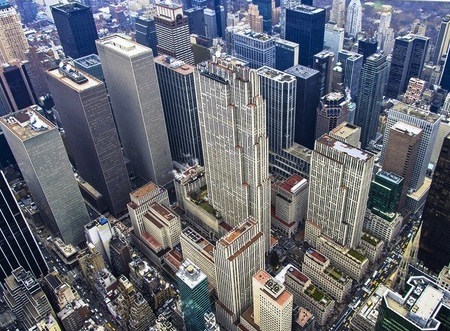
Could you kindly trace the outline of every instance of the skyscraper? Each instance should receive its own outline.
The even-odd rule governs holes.
[[[317,108],[320,100],[320,75],[319,71],[300,65],[287,69],[285,72],[296,77],[297,81],[296,109],[295,120],[295,132],[294,141],[310,149],[313,149],[314,145]]]
[[[349,115],[349,111],[348,102],[345,96],[341,93],[331,92],[321,98],[317,111],[317,115],[315,135],[315,139],[317,139],[324,134],[328,133],[340,124],[348,121]]]
[[[450,176],[450,134],[444,140],[435,171],[427,199],[422,215],[423,222],[420,240],[420,247],[418,255],[419,260],[432,271],[437,272],[448,264],[448,257],[450,254],[450,245],[447,239],[450,234],[450,207],[448,203],[448,183]]]
[[[282,39],[276,38],[275,41],[275,69],[283,71],[293,66],[298,65],[299,49],[299,44]]]
[[[130,160],[136,174],[148,181],[161,185],[166,185],[172,180],[171,176],[172,164],[168,137],[157,77],[152,53],[149,48],[132,41],[121,35],[111,35],[97,41],[97,45],[116,123],[125,156]]]
[[[182,5],[171,3],[165,3],[161,2],[156,4],[156,14],[154,18],[158,43],[158,53],[165,54],[176,58],[190,64],[194,65],[194,59],[190,41],[188,20],[187,16],[183,14],[183,9]]]
[[[362,6],[360,0],[351,0],[348,6],[347,10],[347,14],[345,28],[345,32],[352,37],[356,37],[357,34],[361,31],[362,27],[361,28],[362,18]]]
[[[205,31],[202,35],[212,39],[217,37],[218,36],[217,23],[216,12],[212,9],[208,8],[204,8],[203,10],[202,8],[203,18],[203,30]]]
[[[176,274],[178,287],[182,304],[182,309],[184,314],[186,326],[188,330],[197,331],[205,331],[205,321],[203,317],[205,313],[211,312],[211,305],[209,295],[207,276],[196,266],[188,260],[185,260]]]
[[[264,232],[267,250],[270,238],[270,182],[268,170],[268,141],[266,129],[266,113],[265,104],[260,92],[259,78],[256,72],[243,65],[239,60],[227,58],[217,58],[196,70],[197,97],[198,103],[200,128],[206,171],[206,178],[209,202],[222,216],[225,222],[233,227],[239,224],[250,215],[258,221],[260,231]]]
[[[216,272],[218,301],[216,301],[216,315],[218,323],[227,330],[237,330],[236,326],[240,316],[252,302],[252,277],[260,270],[264,268],[264,234],[258,229],[262,228],[254,218],[249,217],[217,242],[214,252],[214,256]]]
[[[387,35],[390,28],[392,16],[391,10],[390,8],[388,9],[383,9],[383,11],[380,16],[380,22],[378,28],[377,35],[377,39],[379,47],[384,51],[385,51],[384,47]]]
[[[396,98],[401,94],[405,92],[410,78],[413,77],[420,77],[422,72],[428,46],[429,38],[423,36],[408,34],[407,36],[396,37],[393,51],[386,91],[386,96],[392,98]]]
[[[385,55],[377,54],[373,54],[367,58],[362,73],[360,89],[358,98],[356,114],[355,115],[355,124],[361,127],[362,134],[361,139],[361,145],[364,149],[368,145],[370,141],[376,137],[381,109],[381,105],[383,97],[384,88],[387,80],[388,72],[388,65]]]
[[[447,57],[443,68],[442,70],[442,74],[440,78],[439,83],[441,87],[447,90],[450,90],[450,57]]]
[[[10,5],[8,1],[1,1],[0,4],[0,63],[3,63],[16,60],[20,60],[21,61],[26,60],[25,54],[28,48],[28,42],[25,36],[20,20],[14,7]]]
[[[47,267],[41,252],[20,209],[3,173],[0,171],[0,227],[3,239],[0,243],[0,249],[2,253],[0,257],[0,278],[4,279],[15,269],[21,266],[26,270],[31,272],[37,278],[47,273]]]
[[[255,4],[249,4],[248,9],[248,18],[249,24],[252,30],[259,33],[263,33],[263,16],[261,15],[260,14],[258,6]]]
[[[332,6],[330,14],[330,21],[335,23],[339,28],[344,28],[345,22],[345,0],[333,0],[332,2]]]
[[[442,18],[442,20],[438,36],[436,43],[434,54],[432,59],[435,64],[440,64],[441,59],[446,54],[448,59],[448,49],[450,45],[450,14],[447,14],[446,16]]]
[[[325,25],[324,42],[324,49],[329,50],[335,54],[334,62],[336,65],[337,61],[337,56],[339,52],[343,49],[344,37],[344,29],[336,26],[336,24],[328,23]]]
[[[319,71],[320,77],[320,98],[327,94],[331,92],[332,84],[332,72],[334,64],[334,52],[324,50],[319,53],[314,55],[313,69]]]
[[[205,22],[204,9],[201,7],[191,7],[193,8],[185,9],[184,12],[187,17],[188,17],[188,21],[189,29],[190,34],[196,34],[201,36],[205,36]],[[217,29],[217,25],[216,23],[216,27]]]
[[[48,84],[58,113],[61,119],[75,162],[78,174],[102,194],[111,213],[117,215],[126,209],[126,205],[128,201],[128,195],[131,190],[129,180],[112,113],[104,83],[88,75],[84,75],[64,64],[59,68],[47,71]]]
[[[356,100],[359,93],[361,72],[363,64],[363,57],[361,54],[345,50],[341,50],[338,54],[338,62],[342,63],[344,71],[344,86],[350,90],[350,94],[352,98],[352,101]]]
[[[51,11],[65,55],[74,59],[92,54],[97,52],[94,40],[99,39],[92,12],[90,8],[78,2],[71,2],[67,4],[59,4],[51,6]]]
[[[136,40],[139,44],[143,45],[152,49],[153,56],[155,57],[158,55],[157,46],[158,42],[156,32],[155,22],[153,18],[145,16],[141,16],[136,19],[135,26],[136,32],[135,36]]]
[[[324,46],[325,18],[325,9],[304,5],[298,5],[291,8],[286,9],[286,18],[285,39],[297,43],[301,46],[299,54],[299,64],[305,66],[312,66],[313,62],[313,56],[323,50]]]
[[[414,168],[409,188],[416,190],[422,185],[428,168],[433,148],[438,132],[441,120],[440,115],[424,111],[411,105],[408,105],[402,102],[397,102],[389,109],[385,132],[383,138],[383,148],[381,156],[381,160],[383,164],[387,149],[388,143],[390,139],[390,129],[399,121],[422,129],[422,136],[416,158],[414,162]],[[399,173],[405,178],[405,182],[407,181],[407,177]],[[396,172],[392,170],[383,169],[392,172]]]
[[[382,170],[377,173],[371,184],[368,203],[368,207],[373,212],[379,216],[389,215],[396,212],[401,196],[403,185],[403,177],[393,173]]]
[[[202,150],[198,115],[194,77],[194,67],[190,65],[170,57],[162,55],[154,59],[160,88],[162,103],[165,116],[169,141],[173,160],[181,164],[188,164],[199,163],[203,165],[203,154]]]
[[[328,135],[324,135],[316,141],[315,148],[312,155],[307,218],[320,227],[322,232],[340,245],[354,248],[358,246],[362,233],[363,223],[374,163],[374,158],[372,154],[340,141]]]
[[[252,3],[258,6],[259,13],[263,16],[263,31],[270,34],[272,31],[272,0],[253,0]]]
[[[89,217],[76,181],[61,138],[57,127],[38,113],[35,108],[29,108],[3,117],[0,121],[0,125],[18,163],[19,167],[44,221],[55,234],[60,234],[65,243],[77,245],[85,240],[83,228],[89,221]]]
[[[366,59],[371,55],[376,53],[378,44],[377,40],[375,39],[365,38],[367,39],[362,39],[358,41],[358,53],[363,55],[363,63],[365,63]]]

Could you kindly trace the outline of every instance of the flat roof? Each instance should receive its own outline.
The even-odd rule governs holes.
[[[70,13],[83,10],[89,10],[90,7],[89,7],[77,2],[70,2],[72,3],[61,4],[57,4],[50,6],[52,9],[53,10],[58,10],[65,13]]]
[[[119,34],[114,34],[98,39],[95,43],[103,45],[108,48],[113,50],[118,53],[126,55],[130,57],[138,55],[147,53],[151,54],[151,49],[140,44],[123,35]]]
[[[193,289],[197,286],[202,282],[206,280],[207,276],[195,265],[190,261],[189,260],[185,260],[181,265],[179,270],[176,274],[176,276],[186,284],[189,288]]]
[[[406,123],[401,121],[398,121],[393,125],[391,129],[392,129],[403,132],[406,134],[412,135],[416,135],[420,134],[423,130],[422,129],[412,125]]]
[[[143,197],[149,193],[159,189],[159,186],[152,182],[150,182],[142,186],[136,190],[131,193],[130,194],[131,197],[137,199],[139,199]]]
[[[21,140],[24,141],[35,137],[44,134],[50,130],[57,129],[55,125],[40,114],[37,110],[38,106],[31,106],[16,112],[8,114],[0,118],[0,122],[6,127],[15,135]]]
[[[319,74],[319,71],[316,70],[302,65],[297,65],[285,70],[285,72],[294,76],[297,77],[306,79],[318,74]]]
[[[360,128],[359,127],[354,125],[347,122],[343,122],[331,131],[333,135],[340,137],[345,140],[356,132],[360,130]]]
[[[301,187],[305,187],[306,183],[307,185],[307,180],[297,174],[293,174],[278,186],[284,190],[292,193],[296,193]]]
[[[76,63],[85,68],[90,68],[92,67],[101,65],[100,58],[97,54],[92,54],[79,58],[72,60]]]
[[[291,82],[296,80],[295,76],[289,74],[279,70],[272,68],[268,66],[263,66],[256,71],[258,75],[269,78],[270,79],[281,82]]]
[[[176,218],[175,214],[171,212],[168,208],[163,205],[162,205],[159,203],[155,202],[150,205],[150,209],[152,209],[166,220],[170,222],[171,221],[175,218]]]
[[[78,91],[82,91],[101,85],[103,85],[103,82],[102,82],[96,78],[88,74],[83,72],[82,74],[86,79],[87,80],[82,83],[78,83],[67,77],[62,73],[60,72],[59,68],[53,68],[55,69],[51,69],[47,70],[48,75],[52,76],[72,89]]]
[[[326,134],[316,140],[317,142],[328,146],[342,153],[344,153],[352,157],[362,161],[366,161],[370,160],[374,155],[365,151],[342,142]]]
[[[323,11],[325,11],[325,9],[317,7],[305,5],[306,4],[299,4],[289,9],[291,10],[298,11],[303,13],[314,14],[319,13]]]
[[[160,55],[155,58],[154,59],[155,63],[171,69],[172,70],[180,74],[184,75],[188,75],[194,72],[195,67],[182,61],[178,60],[177,59],[167,55]]]
[[[227,234],[222,237],[219,241],[219,242],[224,244],[225,245],[229,245],[231,244],[244,233],[257,224],[255,220],[251,217],[250,216],[247,220],[236,227]]]
[[[393,110],[396,111],[413,116],[428,122],[430,123],[434,123],[438,121],[441,117],[441,115],[433,113],[429,111],[425,111],[412,105],[410,105],[400,101],[396,102],[395,103],[389,111]]]

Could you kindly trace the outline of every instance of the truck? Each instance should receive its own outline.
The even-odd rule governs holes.
[[[372,278],[374,278],[378,275],[378,271],[374,271],[373,276],[372,274]]]

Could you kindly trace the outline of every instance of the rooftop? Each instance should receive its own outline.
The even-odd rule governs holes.
[[[399,184],[403,181],[403,177],[400,176],[394,173],[382,170],[376,174],[376,177],[378,177],[393,183],[398,185]]]
[[[22,141],[25,141],[45,133],[52,129],[56,129],[56,126],[41,115],[37,112],[38,106],[32,106],[21,110],[4,116],[0,118],[0,122],[5,126]]]
[[[325,10],[322,8],[310,6],[302,4],[299,4],[291,8],[291,10],[298,11],[303,13],[312,14],[316,14],[321,12]]]
[[[78,11],[87,10],[89,10],[89,7],[84,5],[77,2],[70,2],[72,3],[64,4],[58,4],[51,6],[53,12],[53,10],[55,10],[60,11],[66,13],[70,13]]]
[[[185,260],[180,267],[179,271],[175,275],[186,284],[189,288],[193,289],[201,283],[206,280],[206,276],[198,267],[188,260]]]
[[[307,182],[307,180],[303,178],[299,175],[297,174],[293,174],[283,182],[279,186],[284,190],[289,192],[294,193],[298,192],[301,188],[306,186]]]
[[[356,132],[360,130],[360,128],[359,127],[354,125],[347,122],[342,123],[332,130],[333,135],[340,137],[345,140],[346,139],[351,136]]]
[[[284,285],[280,284],[270,275],[264,270],[260,270],[252,277],[256,280],[262,285],[262,289],[264,293],[268,294],[278,305],[284,305],[293,295],[286,291]]]
[[[396,130],[402,132],[411,136],[414,136],[420,134],[422,131],[422,129],[412,125],[399,121],[393,125],[391,129]]]
[[[236,227],[231,231],[220,239],[219,242],[223,243],[225,245],[229,245],[233,243],[234,241],[251,228],[257,225],[257,223],[255,219],[250,216],[248,219]]]
[[[413,116],[433,124],[440,120],[440,115],[427,111],[423,111],[423,110],[412,105],[406,104],[400,101],[397,101],[392,107],[389,111],[395,111]]]
[[[113,34],[97,40],[96,43],[99,44],[104,45],[105,47],[115,51],[115,52],[131,57],[147,53],[151,55],[151,51],[149,48],[142,45],[138,43],[133,41],[129,38],[124,35],[118,34]]]
[[[183,75],[188,75],[193,73],[195,68],[194,66],[187,64],[184,62],[167,55],[161,55],[155,58],[154,57],[155,64],[158,64],[171,69],[176,72]]]
[[[341,153],[344,153],[348,155],[361,161],[366,161],[370,160],[373,156],[373,154],[347,144],[340,141],[326,134],[321,137],[317,139],[317,143],[323,144],[327,146],[331,147]]]
[[[77,78],[71,78],[66,74],[59,68],[49,69],[47,72],[49,76],[52,76],[72,89],[80,92],[100,85],[105,85],[101,81],[90,75],[85,73],[81,74],[75,69],[69,65],[65,65],[66,72],[72,73],[73,77],[78,77],[82,76],[84,79],[77,80]]]
[[[176,218],[175,214],[171,212],[168,208],[160,204],[160,203],[155,202],[150,205],[150,209],[152,209],[166,220],[170,222],[171,221],[175,218]]]
[[[152,182],[150,182],[145,185],[130,193],[130,195],[132,198],[139,199],[143,197],[149,193],[155,191],[159,189],[159,186]]]
[[[291,82],[295,80],[294,76],[278,70],[267,66],[263,66],[256,71],[259,76],[266,77],[273,80],[281,82]]]
[[[300,78],[307,79],[315,75],[319,74],[319,71],[316,70],[302,65],[296,65],[284,71],[287,73]]]
[[[97,54],[91,54],[74,60],[74,62],[85,68],[95,67],[96,66],[101,65],[100,58]]]
[[[311,248],[309,248],[306,253],[312,257],[316,260],[323,264],[324,263],[328,260],[328,259],[317,251]]]
[[[289,274],[296,278],[296,279],[302,283],[306,283],[309,279],[308,277],[301,272],[295,267],[294,268],[293,266],[288,269]]]

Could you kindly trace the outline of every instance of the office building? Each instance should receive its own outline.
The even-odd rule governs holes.
[[[296,6],[286,9],[286,32],[285,39],[299,44],[301,47],[299,54],[299,64],[305,66],[312,66],[313,62],[313,56],[323,50],[324,46],[325,20],[325,10],[322,8],[314,7],[300,4]]]
[[[216,13],[213,9],[208,8],[204,8],[203,11],[203,23],[204,21],[203,28],[204,31],[202,35],[212,39],[217,37],[218,35],[217,28],[218,28],[217,24]]]
[[[333,71],[332,76],[333,74],[332,83],[332,92],[345,93],[344,82],[344,71],[340,62],[339,61],[333,69]]]
[[[156,4],[156,14],[154,17],[155,24],[158,43],[157,47],[158,51],[158,54],[165,54],[176,58],[177,59],[193,65],[194,61],[189,34],[189,25],[187,16],[183,12],[183,8],[180,4],[160,2]]]
[[[249,29],[248,24],[243,26],[233,27],[227,27],[226,32],[227,42],[229,46],[229,54],[247,63],[250,68],[254,69],[258,69],[264,66],[275,67],[275,43],[274,38],[266,34],[256,33]]]
[[[331,92],[332,86],[332,72],[334,65],[334,53],[330,51],[324,50],[319,53],[314,55],[314,60],[312,68],[320,72],[320,96],[321,98],[327,94]]]
[[[136,18],[135,25],[136,32],[135,36],[136,42],[144,46],[151,48],[153,56],[156,57],[158,54],[157,46],[158,42],[157,37],[155,23],[154,18],[145,16],[141,16]]]
[[[358,50],[357,52],[362,55],[363,55],[363,63],[365,63],[367,58],[371,55],[376,53],[377,51],[378,43],[376,39],[368,38],[364,38],[366,39],[360,39],[358,42]]]
[[[411,179],[408,187],[414,191],[419,189],[424,182],[431,156],[433,148],[438,132],[441,120],[439,115],[428,112],[424,112],[420,109],[402,102],[397,102],[389,109],[383,142],[383,148],[381,156],[381,160],[383,164],[387,154],[390,137],[390,132],[396,123],[400,121],[415,127],[422,129],[422,136],[420,140],[416,158],[410,160],[413,160],[414,167]],[[395,155],[391,152],[391,156],[395,158],[390,162],[396,162],[393,160],[399,160],[400,150],[398,145],[392,145],[391,151],[395,150]],[[405,187],[409,180],[408,176],[398,172],[398,174],[405,178]],[[385,168],[383,165],[383,170],[396,173],[393,168]],[[410,155],[407,155],[405,161],[409,160]],[[414,131],[410,129],[399,130],[404,131]],[[416,129],[415,135],[419,134]]]
[[[434,53],[432,59],[433,63],[439,65],[443,57],[448,57],[448,49],[450,45],[450,14],[447,14],[442,20],[440,27],[439,32],[436,43]]]
[[[242,65],[241,61],[227,57],[216,59],[199,68],[196,72],[197,96],[199,112],[200,128],[205,163],[208,203],[223,216],[223,221],[232,227],[236,226],[249,216],[253,216],[257,220],[261,230],[265,236],[266,246],[268,250],[270,237],[270,180],[268,170],[268,163],[269,145],[266,128],[266,110],[264,101],[260,92],[259,76],[256,71]]]
[[[280,283],[264,270],[260,270],[252,277],[253,307],[253,322],[257,325],[261,331],[290,331],[292,328],[293,295],[287,291],[284,285]]]
[[[344,0],[333,0],[332,3],[332,7],[330,13],[330,21],[336,24],[336,26],[340,28],[344,28],[345,22],[345,7],[346,5]]]
[[[8,113],[24,109],[37,103],[37,99],[29,76],[27,62],[14,61],[0,67],[0,115],[4,115]]]
[[[363,57],[361,54],[345,50],[338,51],[338,62],[341,63],[344,70],[344,84],[345,88],[350,90],[350,94],[354,102],[356,100],[359,93],[361,72],[363,65]]]
[[[275,63],[274,68],[278,70],[283,71],[291,67],[298,65],[299,51],[299,44],[282,39],[277,38],[275,41]]]
[[[99,80],[103,81],[104,77],[102,68],[99,56],[96,54],[91,54],[77,59],[72,60],[75,66],[75,67],[88,74],[92,76],[93,76]]]
[[[252,30],[258,33],[263,33],[263,16],[261,15],[260,14],[259,10],[258,5],[254,4],[249,4],[248,9],[248,14],[247,16],[249,25]]]
[[[368,207],[373,212],[381,216],[384,215],[388,215],[396,212],[400,199],[403,186],[403,177],[396,174],[385,171],[382,170],[376,174],[374,180],[372,180],[368,202]]]
[[[383,8],[383,10],[380,16],[380,22],[378,26],[377,37],[378,44],[381,50],[385,51],[385,54],[389,54],[391,53],[386,53],[385,46],[386,42],[388,38],[388,35],[392,29],[390,28],[392,16],[391,9],[391,7],[385,7],[387,8]]]
[[[321,229],[322,233],[333,239],[338,245],[354,248],[358,246],[362,233],[363,222],[366,208],[374,162],[374,156],[369,153],[340,141],[328,135],[324,135],[316,141],[314,150],[312,155],[307,219],[318,225]]]
[[[448,298],[450,293],[439,286],[429,278],[424,276],[412,276],[407,280],[405,291],[401,294],[389,289],[382,296],[381,303],[378,310],[378,317],[375,326],[376,331],[395,329],[401,331],[445,330],[450,327]]]
[[[21,20],[24,24],[28,24],[34,21],[36,18],[38,11],[38,4],[30,0],[20,0],[16,2],[17,7]]]
[[[317,111],[316,128],[315,133],[315,139],[317,139],[321,136],[330,132],[340,124],[344,122],[348,122],[349,116],[349,111],[348,102],[344,96],[344,95],[340,93],[333,92],[321,97],[319,105]]]
[[[378,128],[379,118],[381,111],[384,90],[388,75],[388,65],[385,55],[377,54],[373,54],[367,58],[362,73],[360,89],[358,99],[357,108],[355,116],[355,124],[361,127],[362,134],[361,139],[361,145],[364,149],[368,146],[371,140],[375,139]]]
[[[450,245],[446,239],[448,235],[448,225],[450,221],[449,207],[446,201],[448,193],[446,189],[450,173],[449,162],[450,156],[449,152],[450,142],[450,136],[447,136],[444,140],[435,171],[426,203],[422,215],[423,222],[420,240],[419,259],[431,270],[437,272],[446,265],[448,264],[448,255],[450,252]]]
[[[338,140],[351,146],[358,147],[360,146],[360,141],[361,131],[360,127],[354,125],[347,122],[344,122],[336,126],[333,130],[328,133],[329,136]]]
[[[324,42],[324,49],[328,50],[334,53],[335,57],[334,60],[334,64],[337,64],[337,55],[343,48],[344,41],[344,37],[345,33],[343,28],[338,27],[334,24],[329,22],[325,25]]]
[[[147,181],[151,181],[159,185],[168,185],[172,179],[171,173],[172,167],[169,143],[157,76],[152,54],[150,49],[130,40],[123,36],[117,34],[108,36],[97,41],[97,45],[114,114],[115,121],[125,155],[131,162],[134,172]]]
[[[429,41],[428,37],[410,34],[399,37],[395,39],[394,47],[386,90],[386,96],[392,98],[396,98],[405,92],[408,84],[411,77],[420,77],[422,73]]]
[[[361,32],[362,28],[362,6],[360,0],[351,0],[348,6],[347,10],[347,14],[345,27],[345,31],[348,35],[352,37],[356,37],[359,32]]]
[[[100,216],[100,217],[85,225],[84,229],[86,240],[86,242],[93,244],[96,248],[102,255],[105,262],[111,263],[110,248],[110,242],[114,234],[111,224],[106,217]]]
[[[194,67],[190,65],[170,57],[163,55],[155,58],[155,65],[161,94],[161,98],[166,122],[172,160],[181,164],[204,164],[199,125],[196,96],[194,77]]]
[[[205,36],[205,22],[206,22],[205,18],[204,9],[201,7],[191,7],[193,8],[185,9],[184,12],[185,16],[186,15],[188,19],[189,31],[190,34],[194,34],[202,36]],[[214,22],[216,27],[217,26],[216,22]],[[206,36],[208,36],[207,33]],[[214,15],[215,17],[215,12]]]
[[[83,75],[67,64],[62,64],[61,67],[47,71],[48,84],[59,115],[76,164],[77,173],[103,195],[109,210],[112,214],[117,215],[126,209],[126,204],[128,200],[128,194],[131,189],[118,136],[104,83],[87,74]]]
[[[450,57],[447,57],[447,58],[444,65],[441,76],[439,80],[439,84],[443,89],[450,90]]]
[[[367,208],[363,227],[364,232],[371,234],[380,239],[387,244],[392,242],[397,236],[401,229],[403,221],[403,218],[400,213],[395,213],[385,214],[380,216],[376,214]]]
[[[205,331],[205,319],[203,318],[204,314],[211,311],[211,306],[208,288],[208,281],[206,275],[196,266],[188,260],[185,260],[176,274],[177,282],[184,315],[187,330],[198,331]]]
[[[74,59],[86,56],[92,54],[97,54],[95,40],[98,39],[98,35],[91,8],[78,2],[70,2],[72,3],[63,4],[63,3],[51,6],[51,11],[65,55]]]
[[[60,234],[64,241],[76,245],[84,241],[83,226],[90,220],[76,181],[61,138],[57,127],[38,113],[36,107],[31,107],[26,109],[6,116],[0,119],[0,124],[30,191],[44,221],[54,233]]]
[[[320,75],[319,71],[301,65],[300,65],[287,69],[285,72],[296,77],[297,81],[296,109],[295,120],[295,132],[294,141],[312,150],[314,146],[316,119],[317,109],[320,99]]]
[[[25,54],[29,46],[17,12],[11,4],[7,1],[2,1],[0,4],[0,63],[3,63],[17,60],[22,61],[26,60]]]
[[[263,16],[263,32],[271,34],[272,30],[272,0],[253,0],[252,3],[258,6],[259,13]]]
[[[409,81],[406,92],[403,96],[403,97],[402,101],[407,104],[420,104],[421,99],[423,93],[425,89],[426,83],[425,81],[415,77],[412,77]]]
[[[0,259],[0,278],[5,279],[15,269],[21,266],[26,270],[30,272],[37,278],[47,273],[47,267],[41,252],[22,213],[10,188],[3,172],[0,172],[0,212],[1,210],[0,227],[4,239],[0,244],[0,248],[2,252]]]
[[[120,234],[118,235],[114,234],[109,243],[109,248],[110,262],[111,270],[116,277],[119,277],[120,275],[124,275],[128,276],[130,272],[129,264],[132,260],[132,255],[131,257],[132,250],[124,235]]]
[[[145,230],[145,232],[157,240],[160,245],[165,249],[170,247],[172,249],[180,243],[181,225],[180,217],[172,212],[166,207],[154,201],[149,207],[143,218],[143,223]]]
[[[217,291],[218,301],[216,301],[216,315],[218,323],[227,330],[236,330],[236,323],[241,315],[252,302],[252,277],[260,270],[264,268],[264,259],[265,235],[260,231],[261,227],[253,217],[249,217],[220,239],[216,244],[214,254],[217,282]]]

